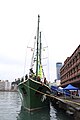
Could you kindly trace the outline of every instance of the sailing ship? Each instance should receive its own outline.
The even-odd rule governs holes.
[[[32,58],[31,63],[31,67],[29,72],[29,76],[26,75],[24,78],[24,81],[22,81],[18,84],[18,88],[21,95],[22,106],[28,110],[31,111],[43,108],[49,106],[49,96],[48,96],[50,93],[50,89],[48,85],[46,83],[46,78],[45,78],[42,66],[41,55],[42,49],[41,51],[42,47],[41,36],[41,32],[39,32],[39,25],[40,21],[40,17],[38,14],[38,20],[37,33],[36,44],[36,48],[34,47]],[[36,63],[35,72],[34,74],[33,68],[34,64],[33,66],[34,61]],[[36,54],[36,58],[34,58],[35,54],[34,56],[34,51],[37,51],[35,52]],[[44,79],[44,82],[43,82],[40,80]]]

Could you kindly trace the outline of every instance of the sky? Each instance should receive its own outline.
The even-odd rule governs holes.
[[[28,43],[31,39],[36,30],[37,24],[37,19],[38,13],[40,16],[40,28],[43,33],[44,33],[45,39],[47,42],[48,47],[49,51],[49,68],[50,80],[47,81],[54,81],[55,78],[56,80],[56,62],[60,62],[64,63],[65,59],[71,55],[78,46],[80,43],[80,0],[0,0],[0,78],[1,80],[5,80],[14,81],[16,77],[17,78],[22,77],[24,73],[24,68],[26,49]]]

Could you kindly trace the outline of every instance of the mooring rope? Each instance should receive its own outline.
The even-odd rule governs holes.
[[[39,93],[44,95],[44,94],[49,97],[57,99],[63,101],[73,103],[77,105],[80,105],[80,103],[68,100],[62,99],[58,97],[45,93],[37,90],[29,86],[24,84],[25,86]]]

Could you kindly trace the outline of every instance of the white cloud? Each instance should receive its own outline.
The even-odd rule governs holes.
[[[30,1],[24,0],[25,1],[19,0],[13,0],[15,1],[7,0],[8,1],[4,0],[0,1],[0,54],[9,58],[8,60],[6,59],[2,60],[6,63],[6,62],[10,62],[9,66],[10,66],[10,67],[4,65],[3,65],[2,69],[4,72],[2,72],[0,72],[1,76],[4,76],[5,69],[6,67],[11,71],[12,68],[13,67],[13,70],[15,70],[11,72],[9,73],[12,73],[5,77],[0,77],[5,79],[9,79],[9,77],[14,76],[14,78],[17,76],[18,72],[22,74],[22,70],[19,70],[21,68],[22,69],[22,62],[24,65],[25,54],[26,48],[29,40],[33,39],[32,37],[36,31],[37,23],[37,15],[40,14],[41,18],[40,27],[42,32],[43,31],[44,32],[47,43],[49,47],[49,60],[51,64],[50,67],[51,76],[53,76],[50,81],[53,81],[56,77],[56,62],[64,62],[65,59],[72,54],[77,47],[80,43],[80,1],[78,0],[77,1],[73,0],[66,0],[68,1],[60,0],[56,0],[58,1],[52,0],[37,0],[28,0]],[[17,65],[19,66],[19,69],[14,67],[13,66],[14,65],[14,66],[18,64],[20,62],[21,64],[21,66]],[[0,62],[0,66],[2,64],[1,60]],[[3,59],[2,55],[0,58]],[[14,75],[11,74],[15,73],[14,74]],[[12,65],[12,67],[11,66],[11,63]]]

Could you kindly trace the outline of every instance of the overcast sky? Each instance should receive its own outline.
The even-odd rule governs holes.
[[[25,54],[26,48],[30,39],[36,29],[37,25],[37,17],[39,13],[40,15],[40,28],[43,33],[44,31],[45,38],[47,42],[49,50],[49,63],[50,67],[49,70],[50,76],[50,80],[48,81],[52,81],[57,78],[56,77],[56,62],[60,62],[64,63],[65,59],[71,55],[78,46],[80,43],[80,0],[0,0],[0,79],[4,80],[8,79],[8,80],[12,81],[16,78],[23,76],[24,72],[24,68]]]

